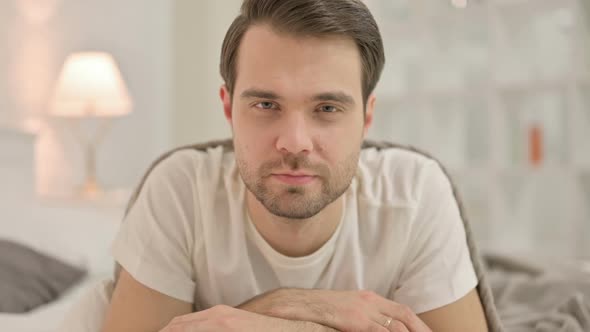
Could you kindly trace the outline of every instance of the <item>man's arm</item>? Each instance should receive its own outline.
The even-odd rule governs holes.
[[[437,332],[474,331],[488,332],[488,329],[485,316],[480,298],[475,289],[457,301],[448,305],[426,312],[422,313],[418,315],[432,330]]]
[[[192,304],[172,298],[149,288],[145,286],[136,280],[124,269],[122,269],[107,312],[101,332],[155,332],[159,331],[171,321],[174,317],[190,313],[192,310]]]
[[[202,311],[178,317],[172,320],[161,332],[207,332],[214,331],[218,332],[267,331],[290,331],[297,332],[301,331],[310,332],[338,332],[330,328],[315,323],[302,321],[297,321],[267,316],[239,309],[224,305],[219,305],[212,308]]]
[[[312,321],[343,330],[356,329],[365,330],[370,322],[375,320],[375,312],[398,321],[410,332],[419,331],[454,332],[458,331],[481,332],[487,332],[488,328],[479,296],[475,289],[462,298],[451,304],[417,315],[418,319],[414,319],[415,315],[409,311],[407,307],[382,298],[374,293],[365,291],[354,292],[292,289],[279,289],[259,296],[239,306],[239,308],[270,316]]]
[[[339,330],[352,331],[392,331],[431,332],[430,328],[414,313],[406,306],[386,299],[370,291],[341,291],[314,289],[277,289],[258,296],[238,306],[238,308],[259,314],[293,320],[313,322]]]
[[[313,322],[294,321],[255,314],[226,306],[217,306],[213,308],[192,314],[192,304],[178,300],[148,288],[133,278],[126,270],[122,269],[107,312],[101,331],[106,332],[162,332],[173,331],[178,332],[189,331],[193,332],[206,331],[289,331],[328,332],[334,330]]]

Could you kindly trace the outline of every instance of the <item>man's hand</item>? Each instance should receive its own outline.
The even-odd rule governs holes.
[[[239,306],[238,308],[269,316],[292,320],[315,322],[342,331],[354,331],[431,332],[430,328],[414,313],[406,306],[386,299],[370,291],[343,291],[321,290],[287,289],[279,289],[257,297]]]
[[[291,321],[274,317],[270,317],[223,305],[219,305],[209,309],[181,316],[175,318],[163,329],[159,332],[208,332],[261,331],[297,331],[324,332],[333,331],[332,329],[310,322]]]

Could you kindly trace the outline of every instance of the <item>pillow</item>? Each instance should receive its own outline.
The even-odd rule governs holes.
[[[55,258],[43,254],[21,244],[0,238],[0,312],[13,313],[25,313],[39,306],[50,302],[56,299],[67,289],[72,286],[86,275],[86,271],[63,262]]]

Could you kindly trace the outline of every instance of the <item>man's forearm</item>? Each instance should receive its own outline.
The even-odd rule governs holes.
[[[289,289],[277,289],[259,295],[239,305],[235,308],[281,320],[281,327],[286,327],[289,331],[292,327],[294,331],[327,332],[337,332],[338,330],[320,324],[310,320],[300,319],[306,316],[299,313],[299,308],[303,305],[302,301],[311,290]],[[288,292],[290,301],[285,301]],[[312,311],[313,309],[308,307]]]
[[[338,332],[337,330],[318,324],[312,322],[302,321],[295,321],[289,320],[281,319],[280,318],[281,322],[274,326],[276,330],[281,331],[293,331],[316,332]],[[270,328],[266,330],[275,330]],[[272,319],[277,319],[276,317]]]
[[[296,332],[302,331],[309,332],[325,332],[334,331],[333,329],[311,322],[292,320],[268,316],[225,305],[217,305],[208,309],[177,317],[168,323],[160,332],[183,331],[222,331],[226,332],[243,331],[274,331],[287,332],[291,331]]]
[[[313,300],[316,295],[325,291],[321,290],[297,289],[287,289],[277,289],[257,296],[241,304],[236,308],[268,316],[275,317],[291,320],[310,322],[327,325],[327,323],[334,314],[330,307],[329,303]]]
[[[371,291],[364,290],[354,291],[342,291],[315,289],[289,289],[285,288],[271,291],[256,297],[242,304],[237,308],[253,313],[269,317],[274,317],[292,321],[310,322],[337,330],[352,330],[356,331],[375,330],[391,325],[405,328],[411,331],[431,331],[428,327],[409,307],[385,298]]]

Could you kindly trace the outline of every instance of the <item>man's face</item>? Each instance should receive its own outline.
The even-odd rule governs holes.
[[[232,101],[224,87],[221,92],[226,115],[232,127],[237,165],[241,176],[250,192],[274,215],[294,219],[305,219],[315,215],[345,192],[356,172],[362,139],[370,122],[373,105],[371,101],[366,125],[364,121],[361,79],[361,64],[359,52],[353,40],[341,37],[296,37],[276,33],[267,25],[252,26],[245,34],[239,50],[236,82]]]

